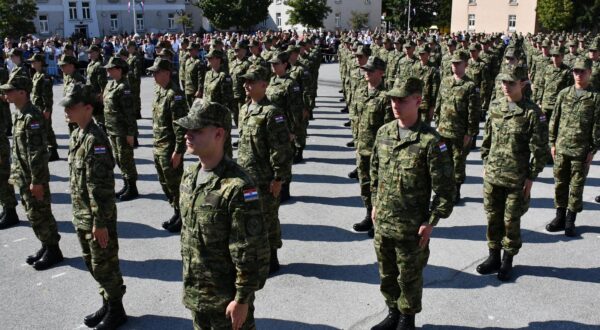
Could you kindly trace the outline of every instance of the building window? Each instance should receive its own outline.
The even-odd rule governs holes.
[[[341,13],[336,13],[335,16],[335,26],[336,28],[340,28],[341,26]]]
[[[144,30],[144,18],[142,13],[136,13],[136,29],[139,30]]]
[[[518,0],[509,0],[509,5],[518,5]]]
[[[88,2],[82,2],[82,11],[83,19],[89,19],[91,18],[90,11],[90,3]]]
[[[476,0],[469,0],[468,3],[470,5],[476,5]]]
[[[175,27],[175,15],[173,13],[169,13],[168,16],[168,29],[174,29]]]
[[[276,13],[276,17],[275,22],[278,27],[281,27],[282,25],[281,17],[281,13]]]
[[[41,15],[38,17],[39,23],[39,33],[47,33],[49,32],[48,25],[48,19],[47,15]]]
[[[75,2],[69,2],[69,17],[71,20],[75,20],[78,19],[77,10],[77,3]]]
[[[185,0],[184,3],[186,4],[190,4],[190,0]]]
[[[475,29],[475,14],[469,14],[468,17],[468,29],[471,30]]]
[[[364,0],[365,5],[371,5],[371,0]]]
[[[516,15],[509,15],[508,18],[508,31],[512,32],[516,31]]]
[[[118,29],[118,14],[110,14],[110,27],[111,31],[117,31]]]
[[[281,5],[282,4],[282,0],[276,0],[275,4],[277,5]]]
[[[342,2],[342,0],[335,0],[334,2],[337,4],[341,4]]]

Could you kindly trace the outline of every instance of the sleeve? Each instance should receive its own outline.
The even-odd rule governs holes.
[[[455,187],[454,172],[450,153],[444,143],[439,141],[439,139],[435,139],[429,144],[427,156],[432,189],[438,198],[439,203],[433,203],[429,221],[429,225],[436,226],[440,218],[448,218],[453,210],[455,194]]]
[[[289,136],[289,132],[286,123],[285,114],[280,109],[273,107],[267,119],[268,141],[268,146],[270,157],[270,162],[272,170],[274,174],[274,178],[280,178],[285,181],[291,177],[291,163],[292,151]]]
[[[119,99],[122,112],[125,116],[127,131],[127,136],[135,136],[137,131],[137,124],[135,111],[133,105],[133,98],[131,90],[129,86],[122,85],[120,89],[120,95]]]
[[[433,72],[431,92],[431,100],[429,105],[430,109],[432,106],[435,110],[437,103],[438,94],[440,85],[440,77],[439,70],[434,70]]]
[[[441,105],[442,101],[441,99],[443,90],[443,81],[444,80],[440,81],[440,84],[435,104],[434,116],[434,120],[436,124],[436,127],[439,127],[439,121],[441,109]]]
[[[371,193],[372,205],[376,205],[377,203],[378,181],[379,160],[378,157],[378,145],[380,144],[381,134],[382,128],[380,128],[376,137],[376,141],[375,141],[371,156],[369,173],[371,181],[370,182],[370,189]]]
[[[89,145],[87,161],[86,160],[87,193],[90,201],[90,205],[93,218],[93,225],[97,228],[104,228],[112,221],[116,221],[116,214],[115,197],[113,173],[114,163],[110,144],[106,141],[94,139]]]
[[[537,80],[534,91],[533,96],[534,103],[541,104],[543,97],[545,85],[545,79],[544,74],[540,72],[541,73],[536,73]]]
[[[536,111],[532,111],[530,118],[530,131],[531,129],[529,146],[532,157],[529,165],[529,169],[526,177],[531,180],[535,180],[540,172],[543,170],[546,164],[549,152],[547,143],[548,139],[547,131],[548,131],[545,114],[542,113],[536,105]]]
[[[46,75],[43,79],[42,97],[44,104],[44,108],[39,110],[46,112],[52,112],[53,100],[53,89],[52,91],[53,85],[52,78],[48,75]]]
[[[481,109],[480,96],[476,89],[474,84],[469,88],[468,110],[469,108],[468,115],[468,120],[467,135],[472,136],[478,134],[479,128],[480,115]]]
[[[202,63],[201,61],[198,61],[197,65],[196,63],[197,69],[197,80],[198,78],[197,85],[197,91],[201,92],[202,93],[204,88],[204,84],[206,72],[206,68]]]
[[[172,117],[172,124],[173,130],[175,134],[175,152],[179,154],[183,154],[185,150],[186,146],[185,141],[185,137],[186,129],[179,125],[175,124],[175,121],[178,119],[186,116],[188,112],[188,106],[185,98],[182,93],[178,93],[173,96],[169,105],[171,111]]]
[[[593,125],[592,130],[591,143],[591,147],[590,153],[591,151],[594,155],[600,147],[600,95],[596,94],[594,114],[592,125]]]
[[[101,66],[100,65],[97,69],[96,77],[97,81],[97,83],[100,89],[99,91],[101,94],[105,88],[108,82],[108,79],[106,69]]]
[[[564,98],[564,93],[560,92],[558,96],[549,122],[549,139],[550,145],[554,145],[558,136],[558,132],[560,120],[562,113],[562,105]]]
[[[48,166],[47,136],[44,121],[40,118],[34,118],[29,115],[28,114],[25,120],[27,143],[27,157],[31,174],[32,184],[36,185],[48,183],[50,178]]]
[[[484,128],[483,138],[481,148],[480,146],[481,157],[483,161],[483,165],[485,166],[487,158],[488,155],[491,147],[492,135],[492,130],[491,123],[492,119],[489,115],[485,123]],[[492,106],[494,106],[493,103],[490,107],[490,111]]]
[[[231,76],[225,74],[221,82],[221,94],[222,98],[221,103],[227,107],[230,111],[233,111],[234,107],[235,107],[233,93],[233,84]]]

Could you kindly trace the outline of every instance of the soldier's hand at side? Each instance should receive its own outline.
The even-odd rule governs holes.
[[[171,164],[172,168],[178,168],[181,163],[182,158],[182,154],[179,154],[174,152],[171,157]]]
[[[232,329],[235,330],[241,329],[247,317],[249,305],[247,304],[243,304],[239,303],[234,300],[230,302],[226,309],[226,316],[231,318],[232,325]]]
[[[127,144],[128,144],[133,147],[134,145],[134,137],[132,136],[126,136],[126,140]]]
[[[588,153],[585,163],[587,167],[588,166],[589,167],[592,161],[594,156],[592,152]]]
[[[43,200],[44,196],[44,190],[43,185],[39,184],[33,185],[35,184],[30,184],[30,189],[31,193],[35,199],[39,201]]]
[[[426,247],[429,241],[431,233],[433,229],[433,225],[432,227],[429,223],[425,223],[420,226],[419,231],[418,233],[421,238],[419,242],[419,247],[424,248]]]
[[[464,148],[468,148],[470,146],[471,142],[471,141],[473,137],[468,135],[465,135],[463,140],[464,144]]]
[[[371,218],[373,223],[376,223],[376,209],[373,205],[371,212]]]
[[[556,148],[557,147],[553,146],[551,148],[551,155],[553,159],[554,160],[555,160],[556,154]]]
[[[303,118],[304,120],[308,119],[310,114],[308,110],[309,109],[304,109],[303,114]]]
[[[526,179],[523,189],[524,196],[525,198],[529,198],[533,182],[532,180]]]
[[[108,231],[107,228],[96,228],[95,225],[92,229],[92,231],[93,239],[97,241],[101,248],[104,249],[107,247],[109,239]]]
[[[42,113],[44,114],[43,115],[46,120],[49,120],[51,116],[51,112],[46,111]]]
[[[197,91],[194,96],[196,98],[202,98],[202,93],[201,91]]]
[[[290,142],[291,142],[295,141],[296,137],[294,134],[290,134],[289,137],[290,135]]]
[[[273,195],[273,196],[277,198],[280,194],[282,186],[282,181],[280,181],[272,180],[270,186],[270,191]]]

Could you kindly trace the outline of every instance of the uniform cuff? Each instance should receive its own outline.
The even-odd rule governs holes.
[[[432,226],[436,226],[439,221],[440,218],[434,213],[432,213],[429,218],[428,223]]]
[[[235,300],[237,302],[241,304],[247,304],[252,294],[252,292],[244,292],[243,290],[239,290],[239,288],[236,293]]]

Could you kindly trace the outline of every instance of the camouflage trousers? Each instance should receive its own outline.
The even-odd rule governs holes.
[[[555,158],[553,171],[555,180],[555,197],[554,204],[556,208],[568,208],[571,212],[580,213],[583,209],[583,204],[582,199],[585,182],[589,169],[585,164],[585,159],[570,157],[557,153]]]
[[[97,241],[93,239],[92,232],[87,230],[77,229],[77,234],[80,245],[82,249],[82,255],[87,268],[93,277],[99,285],[99,292],[102,297],[110,302],[116,302],[121,301],[123,294],[123,280],[119,264],[118,251],[119,249],[116,222],[107,225],[109,236],[108,245],[105,249],[101,248]]]
[[[52,126],[52,113],[50,113],[49,119],[45,119],[45,116],[44,119],[44,127],[47,128],[47,143],[49,148],[56,148],[58,147],[56,138],[55,133]]]
[[[280,221],[278,217],[278,212],[280,204],[280,197],[275,198],[271,192],[269,192],[269,185],[258,185],[260,199],[262,204],[264,218],[267,229],[269,243],[271,250],[282,248],[281,229]]]
[[[529,198],[525,198],[523,192],[523,188],[508,188],[499,186],[488,182],[484,180],[484,208],[487,215],[487,240],[489,249],[503,249],[508,253],[512,255],[516,255],[521,247],[522,243],[520,229],[520,219],[527,211],[529,207]]]
[[[156,149],[153,150],[154,158],[154,162],[160,184],[171,206],[175,209],[179,209],[179,189],[183,172],[183,156],[182,156],[180,165],[176,168],[171,167],[171,156],[173,152],[173,147],[166,150]]]
[[[232,326],[231,319],[225,316],[225,310],[220,311],[192,311],[193,326],[195,330],[231,330]],[[249,304],[248,313],[245,323],[242,325],[241,330],[256,330],[254,315],[255,308],[253,304],[254,298],[253,296],[248,303]]]
[[[405,240],[397,240],[383,235],[376,229],[374,240],[375,251],[377,256],[381,285],[380,283],[380,290],[389,308],[396,308],[404,314],[412,315],[420,312],[422,308],[421,304],[423,287],[423,270],[427,263],[429,256],[429,247],[422,249],[418,246],[419,240],[417,235],[413,238]]]
[[[294,144],[295,148],[303,150],[306,146],[307,131],[309,120],[304,118],[303,113],[301,112],[298,114],[294,114],[294,122],[296,123],[294,126],[294,131],[295,139]]]
[[[366,208],[372,208],[371,193],[370,184],[371,186],[370,170],[370,166],[371,154],[366,155],[362,155],[357,151],[356,155],[357,159],[357,170],[360,187],[360,192],[361,198]]]
[[[132,84],[131,89],[132,99],[133,103],[133,107],[136,114],[136,119],[140,119],[142,118],[141,113],[141,95],[140,87],[139,85],[134,87]]]
[[[455,179],[456,184],[460,184],[464,183],[466,176],[466,159],[468,155],[470,146],[466,148],[464,146],[464,142],[462,138],[454,139],[443,137],[442,136],[442,140],[446,145],[450,152],[453,163]]]
[[[133,146],[129,145],[125,136],[118,136],[110,135],[109,137],[113,151],[116,162],[120,169],[122,173],[123,178],[126,180],[136,181],[138,175],[134,158],[134,151]]]
[[[48,183],[44,185],[44,196],[41,201],[36,199],[31,193],[29,185],[24,185],[19,187],[22,203],[35,235],[42,244],[47,245],[57,245],[61,237],[58,232],[56,221],[51,210],[51,195]]]
[[[13,185],[8,182],[10,177],[10,149],[7,138],[4,136],[0,138],[1,139],[6,141],[1,143],[2,146],[0,148],[0,204],[4,209],[9,208],[13,208],[17,206],[17,202]]]

